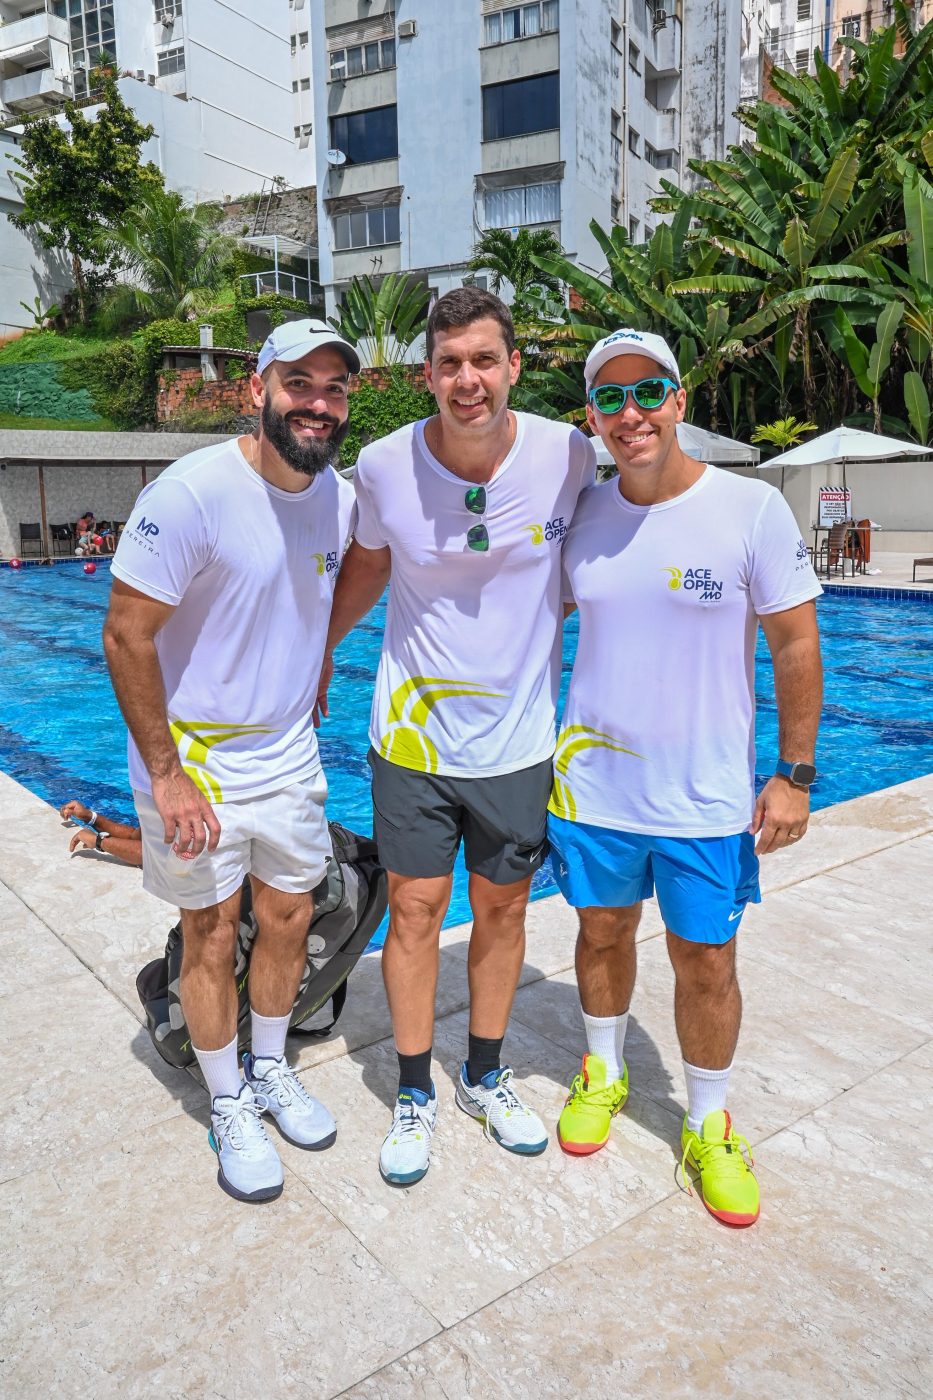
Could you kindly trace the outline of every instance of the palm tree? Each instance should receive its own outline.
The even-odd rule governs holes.
[[[234,239],[218,231],[216,226],[222,216],[220,208],[213,204],[186,205],[179,193],[155,187],[147,191],[139,204],[125,217],[118,228],[103,235],[107,250],[119,259],[130,278],[111,289],[102,306],[101,317],[106,326],[115,327],[132,320],[185,317],[209,305],[225,279],[226,270],[236,245]]]
[[[793,415],[757,426],[750,438],[753,443],[764,442],[777,447],[784,451],[800,443],[806,433],[817,431],[819,425],[810,421],[799,421]]]
[[[408,274],[388,274],[377,286],[370,277],[355,278],[345,293],[339,316],[328,318],[340,334],[358,349],[362,362],[370,367],[385,366],[402,363],[406,357],[406,352],[426,327],[429,293],[427,287],[421,282],[412,280]]]
[[[468,268],[475,272],[490,271],[491,289],[498,296],[505,281],[514,288],[514,302],[524,303],[531,288],[540,287],[554,294],[561,294],[561,284],[559,279],[543,271],[534,259],[560,257],[563,250],[555,234],[549,228],[531,231],[522,227],[514,237],[507,229],[491,229],[484,232],[476,244]]]

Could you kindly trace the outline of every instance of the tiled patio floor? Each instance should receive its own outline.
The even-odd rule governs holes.
[[[453,1107],[453,1078],[466,1041],[466,928],[444,933],[434,1063],[442,1111],[430,1173],[418,1188],[402,1193],[383,1185],[375,1164],[394,1089],[394,1059],[377,955],[359,964],[336,1040],[295,1047],[305,1083],[337,1113],[338,1143],[323,1155],[283,1147],[287,1189],[274,1205],[241,1207],[217,1189],[203,1092],[191,1076],[164,1066],[141,1029],[133,982],[138,966],[161,949],[171,916],[141,890],[138,873],[90,853],[70,861],[58,814],[5,777],[0,782],[9,838],[0,845],[0,959],[7,1091],[0,1159],[0,1200],[5,1218],[0,1349],[2,1392],[12,1397],[222,1397],[226,1400],[539,1397],[918,1397],[931,1396],[933,1097],[933,775],[820,812],[802,846],[764,862],[765,899],[743,922],[740,960],[746,1012],[731,1101],[738,1126],[754,1143],[763,1195],[762,1219],[751,1231],[728,1232],[674,1184],[675,1152],[685,1094],[671,1014],[671,979],[656,909],[649,906],[641,933],[640,972],[628,1045],[633,1094],[604,1151],[585,1161],[564,1156],[553,1142],[540,1158],[518,1161],[486,1141],[479,1126]],[[532,906],[526,963],[506,1047],[524,1094],[553,1125],[581,1052],[582,1032],[573,975],[574,917],[557,897]]]

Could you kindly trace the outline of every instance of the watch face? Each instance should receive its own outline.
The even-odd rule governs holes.
[[[817,774],[816,768],[812,765],[804,763],[797,763],[792,766],[791,780],[795,785],[804,786],[809,786],[815,781]]]

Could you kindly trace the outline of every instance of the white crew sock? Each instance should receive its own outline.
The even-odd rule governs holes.
[[[264,1058],[280,1059],[284,1057],[286,1037],[290,1019],[290,1013],[279,1017],[267,1017],[261,1015],[251,1008],[251,1031],[252,1053],[255,1059]]]
[[[237,1098],[242,1085],[236,1035],[231,1042],[221,1049],[206,1051],[192,1046],[212,1101],[221,1096]]]
[[[582,1011],[589,1053],[600,1056],[606,1064],[607,1084],[620,1079],[623,1073],[623,1051],[629,1013],[628,1011],[618,1016],[604,1017],[591,1016]]]
[[[721,1070],[715,1070],[695,1067],[682,1060],[686,1084],[688,1104],[687,1125],[691,1131],[699,1133],[704,1119],[709,1113],[724,1109],[726,1105],[728,1082],[732,1066]]]

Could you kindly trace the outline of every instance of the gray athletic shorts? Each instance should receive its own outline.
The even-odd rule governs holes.
[[[372,772],[373,825],[381,863],[394,874],[418,878],[432,878],[450,874],[462,839],[467,869],[501,886],[529,878],[541,865],[547,853],[546,820],[552,777],[551,759],[508,774],[482,778],[461,778],[428,774],[391,763],[370,749],[368,758]]]

